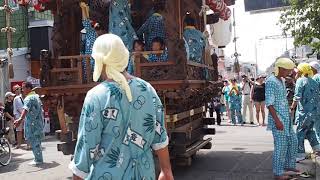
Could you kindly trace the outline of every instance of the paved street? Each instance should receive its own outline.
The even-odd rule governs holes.
[[[213,136],[213,148],[210,150],[201,150],[197,155],[191,167],[179,168],[175,168],[174,173],[177,180],[237,180],[268,180],[272,179],[271,165],[272,161],[272,149],[273,149],[271,133],[266,131],[263,127],[222,126],[217,128],[217,135]],[[53,137],[49,137],[44,144],[44,155],[46,163],[40,167],[29,167],[28,163],[33,157],[31,151],[18,150],[14,150],[13,159],[12,163],[6,167],[0,167],[0,180],[56,180],[71,179],[71,174],[67,167],[71,156],[65,156],[60,152],[55,151],[57,142]],[[310,160],[298,166],[314,173],[315,168]]]
[[[198,154],[192,166],[187,168],[178,168],[175,172],[176,180],[191,180],[195,179],[200,180],[269,180],[273,179],[272,170],[272,159],[273,141],[271,132],[266,131],[266,127],[256,127],[248,125],[244,127],[238,126],[225,126],[217,127],[217,134],[213,138],[213,148],[210,150],[201,150]],[[311,160],[309,160],[298,166],[303,170],[315,173],[315,167]]]

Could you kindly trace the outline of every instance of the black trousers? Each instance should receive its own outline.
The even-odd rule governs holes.
[[[217,116],[216,120],[218,125],[222,124],[221,123],[221,115],[220,108],[216,109],[214,109],[210,108],[209,111],[210,117],[213,117],[213,113],[216,112],[216,118]]]

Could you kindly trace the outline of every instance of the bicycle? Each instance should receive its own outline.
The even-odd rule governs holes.
[[[10,163],[12,156],[11,147],[8,140],[4,137],[9,133],[10,128],[9,127],[5,127],[5,119],[3,109],[3,107],[0,107],[0,114],[1,122],[0,137],[0,165],[5,166],[6,166]]]

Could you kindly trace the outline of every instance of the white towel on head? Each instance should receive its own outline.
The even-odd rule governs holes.
[[[315,61],[313,61],[309,63],[310,66],[317,70],[317,73],[320,73],[320,66],[319,62]]]
[[[98,37],[94,43],[92,51],[92,56],[95,60],[95,64],[93,76],[93,80],[96,82],[98,81],[101,75],[104,64],[105,66],[105,72],[108,77],[118,83],[120,87],[124,90],[130,103],[132,100],[132,95],[129,84],[126,79],[122,73],[126,68],[128,64],[129,58],[129,51],[125,46],[121,38],[113,34],[105,34]]]

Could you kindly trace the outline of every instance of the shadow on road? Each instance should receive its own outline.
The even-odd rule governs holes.
[[[221,151],[217,152],[209,151],[202,151],[193,159],[192,166],[188,167],[175,167],[174,171],[175,179],[180,180],[195,180],[193,179],[202,180],[268,180],[273,179],[272,172],[272,152],[270,151],[262,152],[258,153],[241,151]]]
[[[33,158],[28,159],[22,158],[17,158],[22,155],[24,154],[12,153],[12,159],[9,165],[5,166],[1,166],[0,164],[0,174],[10,172],[16,171],[22,163],[26,162],[27,161],[31,161],[32,159]]]
[[[37,172],[48,169],[54,168],[60,165],[60,164],[54,161],[53,161],[50,163],[44,162],[44,163],[38,166],[35,167],[39,169],[38,170],[26,172],[27,173],[32,173]]]
[[[243,148],[233,148],[234,151],[212,151],[204,150],[198,153],[195,157],[192,162],[192,166],[188,167],[174,167],[175,180],[242,180],[273,180],[272,165],[272,151],[258,152],[251,152],[243,151]],[[313,169],[311,160],[304,163],[299,164],[297,168],[304,172],[309,172],[315,175],[315,166]],[[316,178],[309,178],[305,179],[300,177],[299,180],[313,180]]]

